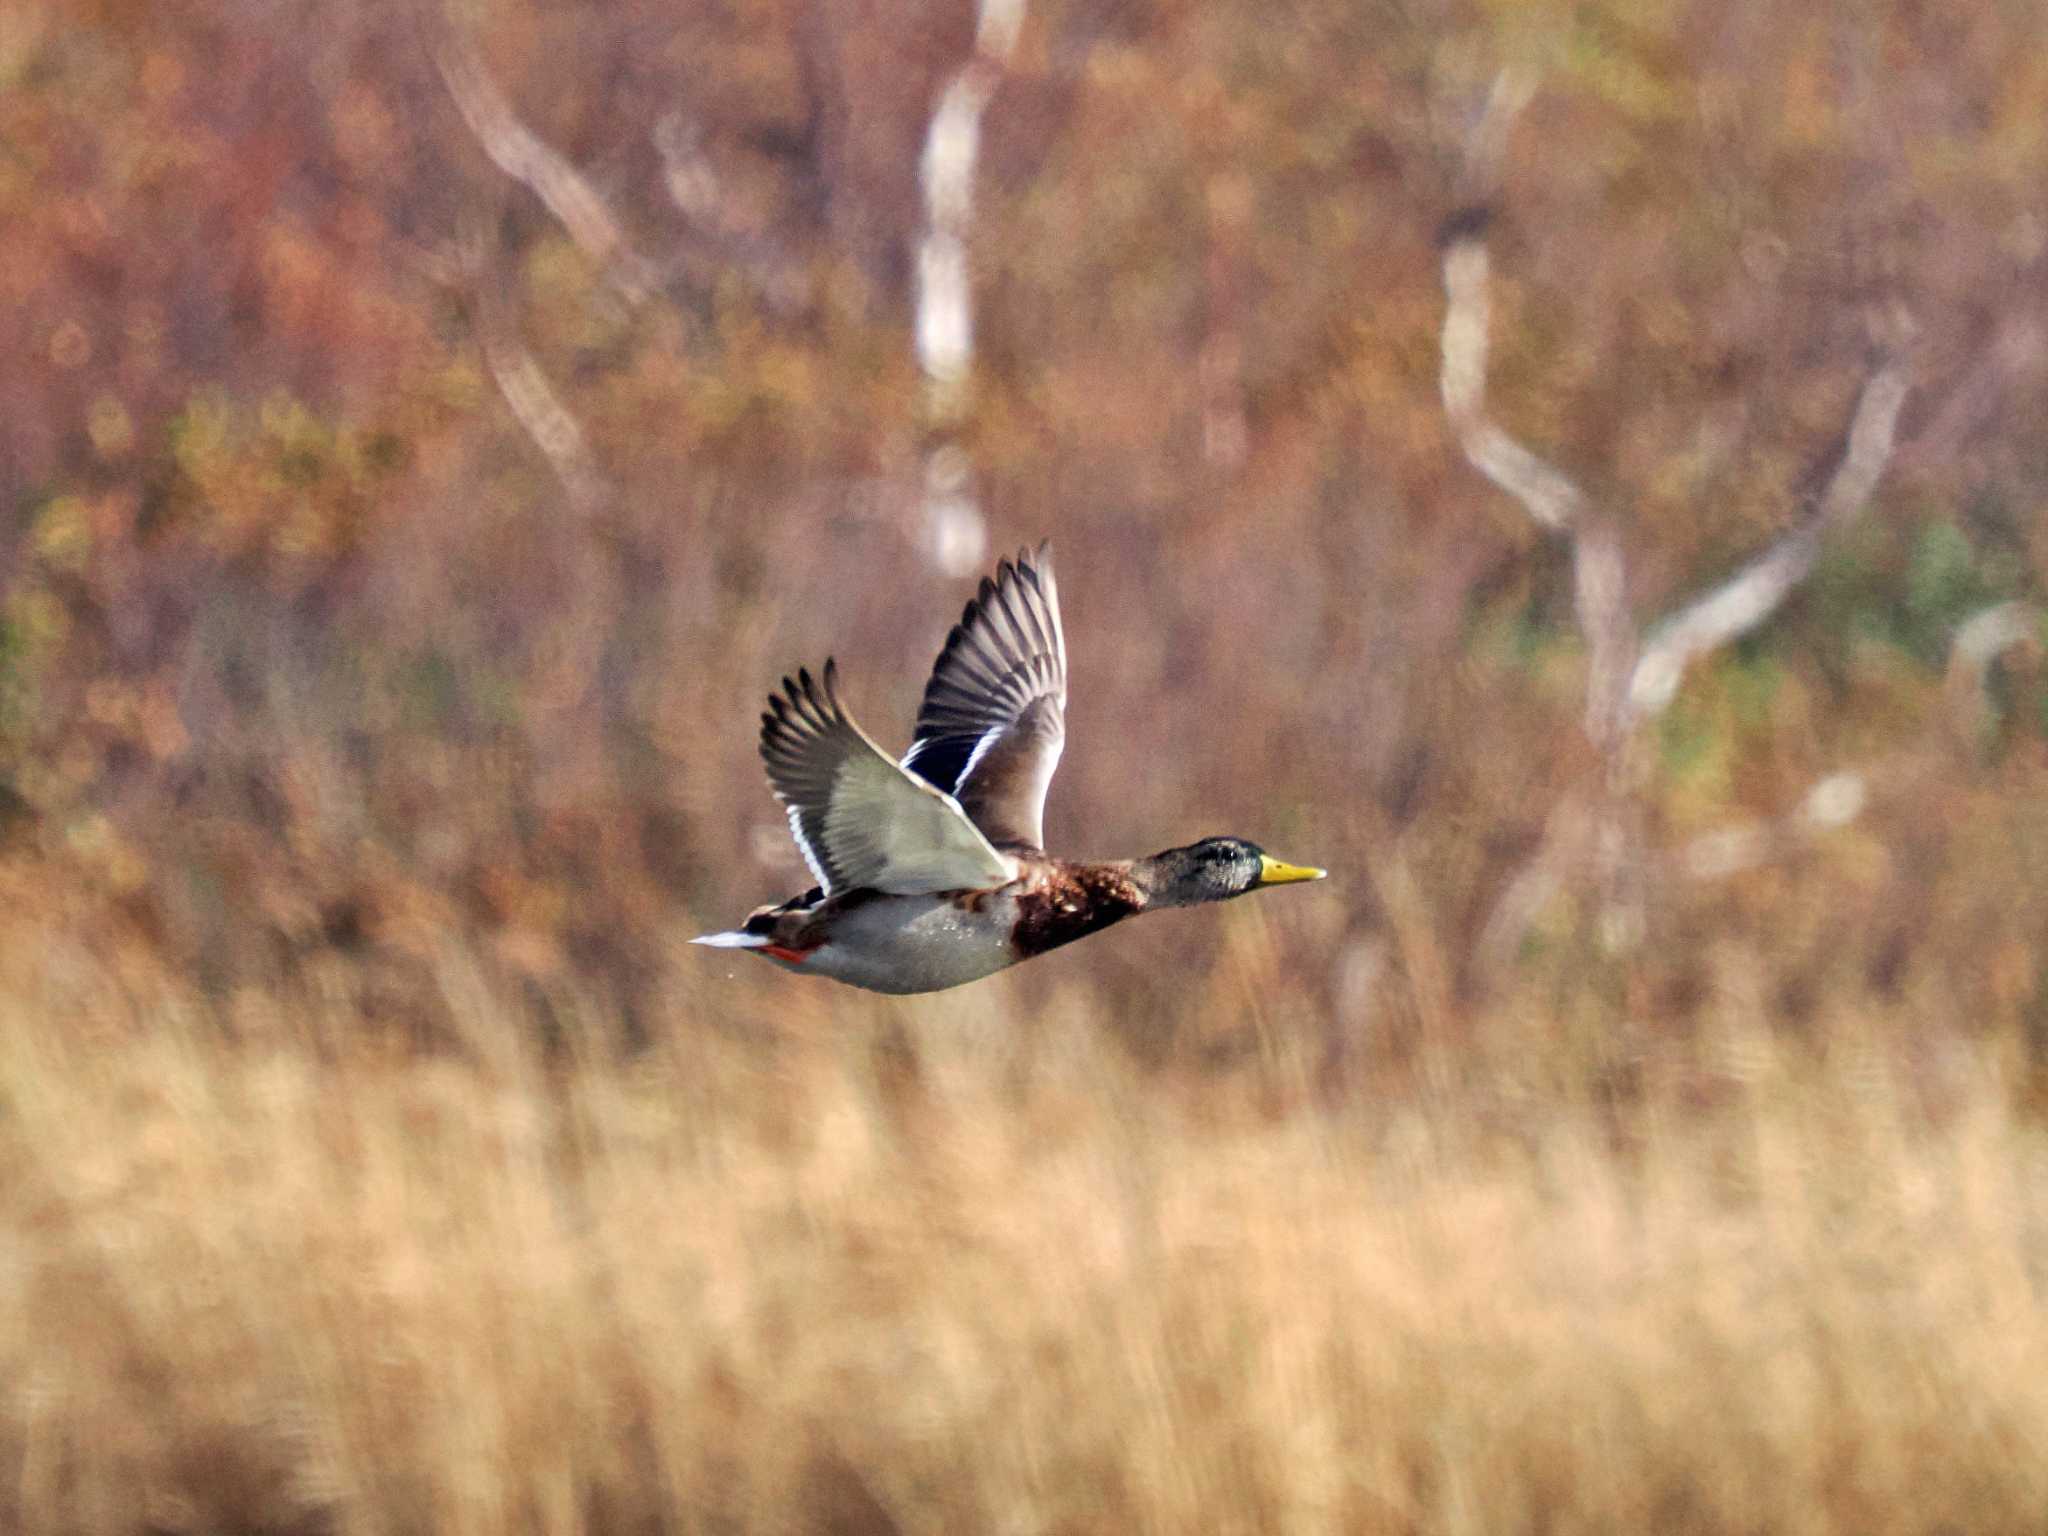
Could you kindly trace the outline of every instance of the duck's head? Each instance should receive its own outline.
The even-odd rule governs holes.
[[[1233,898],[1264,887],[1326,878],[1326,870],[1294,865],[1275,858],[1253,843],[1235,837],[1210,837],[1188,847],[1172,849],[1137,862],[1131,873],[1146,895],[1148,908],[1184,906]]]

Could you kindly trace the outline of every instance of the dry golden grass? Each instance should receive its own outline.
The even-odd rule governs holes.
[[[711,1028],[714,989],[680,992],[652,1050],[624,1063],[528,1049],[497,1026],[511,1011],[481,963],[452,951],[438,965],[467,1046],[435,1055],[361,1042],[307,1001],[258,1040],[55,940],[13,955],[0,1007],[0,1525],[13,1532],[1180,1531],[2038,1530],[2048,1502],[2048,1135],[2014,1110],[1998,1045],[1944,1047],[1910,1070],[1876,1026],[1840,1023],[1792,1044],[1734,1008],[1681,1050],[1645,1053],[1629,1104],[1514,1068],[1562,1048],[1555,1031],[1505,1020],[1380,1094],[1270,1112],[1245,1110],[1230,1080],[1275,1069],[1271,1059],[1183,1077],[1137,1066],[1085,1009],[1055,993],[1024,1020],[1002,986],[909,1006],[805,990],[800,1020],[744,1039],[744,1006]]]

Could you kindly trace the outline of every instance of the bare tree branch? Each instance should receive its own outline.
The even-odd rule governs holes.
[[[422,270],[457,293],[467,305],[486,368],[518,423],[530,437],[560,481],[573,507],[584,513],[601,503],[609,488],[579,423],[557,394],[541,366],[524,343],[489,270],[488,238],[472,227],[449,250],[421,253]]]
[[[1732,877],[1812,844],[1821,835],[1855,821],[1871,803],[1876,772],[1848,770],[1828,774],[1813,785],[1792,812],[1769,820],[1752,820],[1697,836],[1686,843],[1671,860],[1671,868],[1686,879],[1703,882]]]
[[[1625,728],[1624,681],[1633,663],[1636,633],[1628,602],[1626,556],[1613,524],[1593,510],[1584,492],[1568,475],[1514,439],[1487,415],[1486,392],[1490,343],[1490,254],[1485,240],[1491,217],[1482,201],[1492,195],[1512,123],[1534,94],[1535,79],[1528,71],[1507,68],[1497,76],[1484,111],[1469,140],[1464,175],[1467,189],[1483,200],[1454,216],[1444,228],[1443,278],[1447,299],[1441,344],[1440,391],[1464,456],[1478,471],[1518,501],[1537,523],[1568,538],[1573,559],[1575,610],[1590,653],[1585,729],[1604,752],[1618,745]]]
[[[1475,968],[1485,978],[1504,972],[1514,959],[1531,927],[1563,886],[1568,873],[1584,863],[1593,839],[1593,819],[1579,798],[1567,795],[1553,807],[1536,849],[1509,878],[1494,901],[1472,951]]]
[[[649,137],[663,163],[665,185],[675,206],[693,223],[715,225],[719,220],[722,191],[716,173],[704,152],[701,129],[678,109],[663,114],[650,129]]]
[[[1748,821],[1691,839],[1673,857],[1673,869],[1686,878],[1701,881],[1730,877],[1809,845],[1823,833],[1850,824],[1877,800],[1905,801],[1932,777],[1948,771],[1952,755],[1923,741],[1860,769],[1833,772],[1816,782],[1791,813],[1766,820]],[[2010,650],[2027,649],[2038,654],[2042,648],[2041,613],[2026,602],[2006,601],[1980,611],[1958,627],[1951,643],[1946,682],[1953,727],[1967,742],[1990,710],[1985,681],[1991,665]]]
[[[663,114],[649,131],[649,138],[662,162],[664,184],[674,207],[685,217],[683,243],[699,249],[722,269],[737,269],[746,275],[772,310],[786,318],[800,311],[807,298],[806,272],[801,258],[782,241],[764,233],[739,227],[729,213],[730,201],[705,150],[701,128],[679,109]]]
[[[552,467],[576,509],[586,511],[600,502],[605,488],[579,423],[560,400],[542,369],[524,344],[508,333],[494,335],[491,326],[479,328],[487,366],[512,412]]]
[[[1972,355],[1972,365],[1912,440],[1899,446],[1897,460],[1901,470],[1950,462],[1971,436],[1985,429],[2019,381],[2038,372],[2048,353],[2048,324],[2023,310],[1993,325],[1985,344]]]
[[[487,155],[502,172],[529,188],[566,228],[575,244],[607,273],[612,282],[633,302],[644,301],[658,284],[656,268],[632,248],[621,225],[591,184],[570,162],[525,127],[486,70],[474,44],[459,29],[445,28],[431,44],[434,61],[463,119]]]
[[[1750,630],[1770,616],[1815,566],[1824,534],[1862,509],[1872,494],[1891,456],[1899,412],[1910,386],[1904,362],[1894,357],[1879,366],[1860,391],[1833,473],[1808,510],[1789,532],[1718,586],[1650,629],[1629,681],[1628,708],[1633,720],[1655,717],[1669,704],[1690,662]]]
[[[2009,600],[1980,611],[1959,627],[1952,646],[1945,684],[1958,731],[1966,737],[1972,736],[1991,712],[1988,679],[1991,665],[2011,650],[2024,649],[2039,655],[2043,641],[2041,614],[2029,604]]]
[[[1587,643],[1588,667],[1585,725],[1588,736],[1610,759],[1610,776],[1620,773],[1619,750],[1624,744],[1628,723],[1624,689],[1637,645],[1636,624],[1628,601],[1625,556],[1616,527],[1605,516],[1585,515],[1572,541],[1575,607]]]
[[[1545,527],[1564,532],[1576,524],[1587,501],[1571,478],[1511,438],[1487,417],[1485,396],[1489,350],[1490,298],[1490,257],[1484,241],[1485,217],[1469,214],[1451,225],[1443,260],[1443,277],[1448,301],[1443,328],[1440,385],[1445,406],[1464,453],[1476,469],[1523,504],[1528,513]]]
[[[1982,610],[1959,627],[1952,646],[1949,673],[1950,685],[1982,690],[1989,665],[2011,648],[2041,645],[2040,618],[2030,605],[2017,601],[2006,601]]]
[[[1585,494],[1571,478],[1511,437],[1485,414],[1490,314],[1490,258],[1485,242],[1487,215],[1467,211],[1447,226],[1443,268],[1447,304],[1442,334],[1440,386],[1446,409],[1467,460],[1497,486],[1518,500],[1537,523],[1568,538],[1573,561],[1575,610],[1590,653],[1586,723],[1589,736],[1604,749],[1617,744],[1625,724],[1624,686],[1634,660],[1635,626],[1628,604],[1626,555],[1611,521],[1593,511]],[[1505,107],[1489,110],[1485,121],[1492,122]],[[1499,85],[1493,94],[1497,103],[1504,99]]]

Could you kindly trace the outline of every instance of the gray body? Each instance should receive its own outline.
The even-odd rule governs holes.
[[[951,894],[890,896],[845,903],[827,926],[831,937],[798,964],[767,953],[763,957],[800,974],[820,975],[878,992],[904,994],[941,990],[981,979],[1022,959],[1010,937],[1017,919],[1017,885],[976,896],[976,910],[965,909]]]

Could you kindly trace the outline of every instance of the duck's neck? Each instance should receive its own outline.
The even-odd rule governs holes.
[[[1190,893],[1193,857],[1189,849],[1171,849],[1148,857],[1131,861],[1127,867],[1129,878],[1142,898],[1138,910],[1153,910],[1194,904],[1201,898]]]

